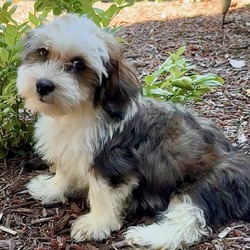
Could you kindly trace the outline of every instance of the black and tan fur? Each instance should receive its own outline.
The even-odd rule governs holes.
[[[118,230],[122,225],[124,213],[130,211],[142,214],[146,212],[157,216],[157,222],[149,226],[133,227],[125,233],[125,241],[132,245],[147,247],[151,249],[178,249],[184,246],[193,244],[209,233],[210,229],[226,224],[234,219],[250,220],[250,156],[236,149],[212,122],[199,116],[185,107],[168,102],[160,102],[142,97],[136,75],[123,57],[115,39],[100,30],[86,18],[79,18],[72,14],[54,21],[47,26],[41,27],[31,32],[25,39],[23,63],[19,70],[19,75],[17,85],[19,93],[25,98],[29,108],[40,113],[40,117],[37,123],[35,135],[37,142],[36,148],[46,161],[56,166],[56,174],[52,179],[41,175],[32,180],[28,186],[29,191],[33,197],[47,203],[57,200],[65,201],[67,195],[72,193],[77,189],[87,189],[89,194],[90,213],[82,216],[72,225],[71,237],[77,241],[92,239],[99,240],[109,236],[111,231]],[[35,86],[41,78],[48,78],[54,85],[53,91],[43,97]],[[39,50],[47,47],[50,55],[58,55],[39,59]],[[75,65],[81,60],[80,68],[70,70],[64,65]],[[58,37],[65,37],[68,31],[74,39],[65,38],[64,44]],[[79,42],[83,42],[89,48],[86,52]]]

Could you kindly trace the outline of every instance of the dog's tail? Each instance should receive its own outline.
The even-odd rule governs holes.
[[[233,152],[222,157],[221,161],[215,166],[212,172],[197,181],[192,185],[182,190],[180,194],[174,195],[170,202],[169,206],[166,212],[162,213],[159,222],[148,226],[134,227],[129,228],[125,236],[127,243],[135,245],[142,245],[152,249],[168,249],[172,250],[181,248],[184,246],[191,245],[200,240],[204,236],[209,235],[212,228],[224,225],[234,219],[250,220],[250,155]]]
[[[206,218],[206,222],[213,227],[217,227],[225,224],[234,219],[239,219],[250,220],[250,156],[242,153],[230,153],[232,154],[225,155],[215,168],[213,172],[203,179],[199,180],[194,186],[190,192],[191,200],[203,210]]]

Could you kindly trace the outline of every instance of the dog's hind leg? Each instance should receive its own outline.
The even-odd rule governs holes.
[[[209,234],[209,227],[216,227],[224,225],[234,219],[249,219],[250,205],[250,155],[238,153],[232,153],[223,157],[210,173],[197,181],[192,185],[185,189],[181,190],[180,194],[173,196],[168,207],[167,211],[161,214],[159,222],[148,226],[139,226],[129,228],[125,235],[125,239],[129,244],[134,245],[144,246],[150,249],[171,249],[169,250],[179,249],[185,246],[191,245],[200,240],[204,236]]]
[[[167,211],[160,215],[160,221],[151,225],[147,226],[140,226],[130,227],[125,234],[125,241],[129,244],[135,246],[143,246],[149,249],[164,249],[173,250],[182,248],[183,245],[191,245],[198,241],[205,235],[209,235],[209,228],[207,227],[203,210],[198,207],[199,206],[194,205],[191,199],[188,195],[183,195],[179,196],[174,196],[171,200]]]

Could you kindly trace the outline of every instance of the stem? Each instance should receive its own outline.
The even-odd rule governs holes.
[[[222,24],[221,29],[225,28],[224,27],[225,19],[225,15],[227,14],[223,14],[222,20]]]

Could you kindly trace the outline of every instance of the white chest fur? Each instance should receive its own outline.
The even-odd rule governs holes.
[[[129,112],[129,114],[122,122],[114,123],[109,123],[100,115],[99,117],[97,111],[90,108],[82,110],[84,109],[79,108],[69,114],[59,117],[42,116],[38,119],[35,130],[36,148],[37,152],[41,155],[44,160],[55,165],[56,169],[58,168],[67,174],[67,176],[71,176],[75,179],[81,179],[81,182],[87,178],[89,171],[96,153],[101,151],[106,142],[113,137],[116,130],[123,131],[124,123],[132,117],[136,111],[136,109],[130,109],[134,112]]]
[[[42,156],[45,161],[55,164],[56,168],[59,168],[73,177],[81,177],[81,179],[87,176],[88,171],[93,161],[94,153],[100,148],[104,138],[106,137],[101,125],[96,117],[88,117],[78,113],[64,116],[59,118],[54,118],[46,116],[42,116],[38,119],[35,130],[36,148],[37,152]]]

